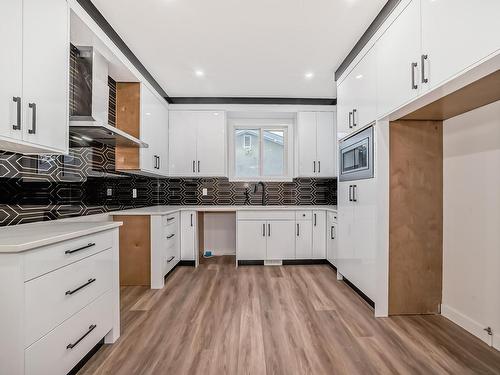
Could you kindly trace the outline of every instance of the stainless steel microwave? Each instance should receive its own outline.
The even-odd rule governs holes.
[[[374,177],[373,156],[373,128],[372,126],[340,142],[339,149],[339,162],[340,166],[339,181],[348,181],[372,178]]]

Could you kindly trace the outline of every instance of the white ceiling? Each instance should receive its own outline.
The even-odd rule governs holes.
[[[334,72],[383,6],[387,0],[142,0],[92,0],[95,5],[163,88],[169,96],[195,96],[332,98],[336,96],[333,78]],[[204,77],[195,76],[197,69],[203,71]],[[311,79],[304,78],[309,71],[315,75]]]

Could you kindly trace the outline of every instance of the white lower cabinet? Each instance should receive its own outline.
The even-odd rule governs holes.
[[[0,294],[2,301],[0,312],[0,374],[19,375],[65,375],[104,337],[106,343],[114,343],[120,337],[119,264],[119,237],[118,228],[103,231],[18,253],[0,253]]]
[[[338,271],[348,279],[370,298],[375,301],[376,270],[375,263],[376,237],[376,187],[374,178],[363,180],[342,182],[338,183],[338,216],[339,220],[338,247],[336,264]]]
[[[291,220],[276,220],[276,221],[267,221],[267,241],[266,260],[286,260],[295,259],[295,239],[294,235],[295,231],[295,222]]]
[[[151,216],[151,289],[163,289],[165,277],[180,261],[180,253],[179,222],[180,214],[177,212],[168,215],[160,216]]]
[[[238,260],[262,260],[266,259],[266,248],[267,244],[266,229],[266,220],[245,221],[241,220],[237,224],[237,256]]]
[[[327,254],[326,258],[332,265],[337,266],[338,250],[338,242],[337,238],[338,234],[337,227],[337,214],[332,212],[328,212],[327,215]]]
[[[181,260],[196,261],[196,253],[198,249],[197,242],[197,215],[196,211],[182,211],[180,214],[180,230]]]
[[[312,245],[313,243],[313,237],[312,220],[296,220],[296,243],[295,247],[296,259],[312,259],[313,249]]]
[[[313,211],[312,220],[312,232],[313,236],[312,247],[312,254],[311,259],[326,259],[326,211],[322,210]]]

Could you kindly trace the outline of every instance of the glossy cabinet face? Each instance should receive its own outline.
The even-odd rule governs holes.
[[[197,215],[195,211],[182,211],[180,216],[181,222],[181,255],[181,260],[196,260],[196,255],[197,247],[196,243],[197,219]]]
[[[295,221],[268,221],[267,225],[268,229],[266,259],[269,260],[280,260],[295,259]]]
[[[297,115],[297,142],[298,148],[297,152],[298,174],[301,177],[336,177],[336,130],[334,112],[299,112]]]
[[[498,20],[500,13],[500,2],[496,0],[485,0],[478,2],[463,0],[421,0],[422,40],[422,54],[428,57],[424,61],[425,77],[429,82],[422,85],[425,90],[436,86],[468,67],[500,49],[500,24]]]
[[[389,113],[416,97],[419,93],[420,86],[418,81],[420,65],[420,0],[413,0],[403,11],[381,37],[377,43],[377,83],[378,87],[377,100],[377,113],[379,117]]]
[[[22,139],[22,119],[19,117],[22,113],[22,105],[21,101],[22,93],[22,1],[16,0],[5,0],[0,3],[0,41],[3,51],[0,57],[0,71],[3,72],[2,82],[0,86],[0,136],[16,139]],[[19,102],[19,106],[14,100],[15,97]],[[13,129],[14,126],[20,129]]]
[[[314,211],[312,219],[313,240],[312,247],[312,259],[326,259],[326,211]]]
[[[237,256],[238,260],[262,260],[266,259],[266,249],[267,239],[266,235],[267,231],[266,221],[262,220],[257,220],[255,221],[239,221],[237,225],[238,230],[237,237]]]
[[[296,240],[295,251],[296,259],[312,259],[313,257],[312,245],[313,241],[312,224],[311,220],[296,220],[296,227],[295,232]]]
[[[173,176],[209,176],[214,177],[226,175],[226,132],[225,113],[221,111],[170,111],[169,124],[169,173]]]

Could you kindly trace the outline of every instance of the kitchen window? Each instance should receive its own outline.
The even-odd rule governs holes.
[[[231,127],[230,138],[230,165],[231,171],[230,176],[231,180],[248,181],[288,181],[292,179],[291,172],[292,169],[289,163],[292,159],[290,152],[289,141],[290,134],[292,130],[292,124],[287,122],[273,121],[269,123],[255,120],[234,121]]]

